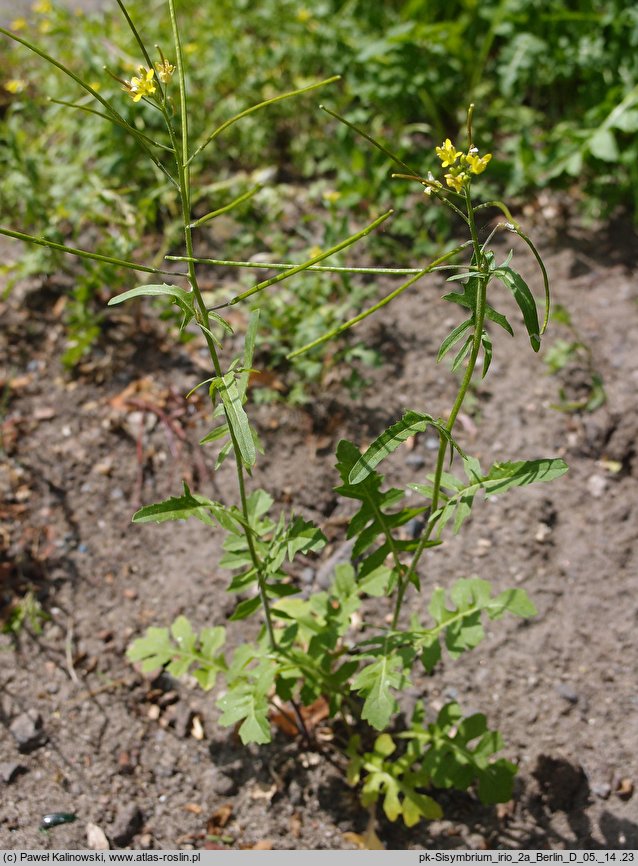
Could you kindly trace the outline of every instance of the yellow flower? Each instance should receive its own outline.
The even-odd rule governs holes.
[[[307,9],[302,7],[297,11],[296,16],[297,20],[301,23],[306,23],[312,19],[312,12]]]
[[[15,31],[19,31],[24,29],[27,27],[27,23],[26,18],[20,17],[13,20],[10,25],[11,29]]]
[[[468,175],[464,172],[461,172],[455,175],[449,173],[445,175],[445,179],[448,186],[456,191],[456,192],[461,193],[466,183],[469,179]]]
[[[341,193],[337,191],[333,190],[325,190],[322,195],[323,200],[329,204],[335,204],[341,197]]]
[[[480,158],[476,149],[472,149],[467,155],[466,160],[470,167],[471,171],[475,174],[480,174],[485,170],[492,157],[489,153]]]
[[[454,165],[457,159],[462,156],[462,152],[456,150],[456,149],[448,137],[441,147],[436,147],[436,153],[442,163],[443,168]]]
[[[27,85],[27,81],[22,79],[11,79],[6,81],[4,85],[4,89],[10,93],[15,94],[21,93],[26,89]]]
[[[139,77],[134,75],[129,82],[124,82],[125,89],[132,98],[134,102],[139,102],[143,97],[151,95],[157,91],[153,80],[155,73],[155,69],[149,69],[139,66]]]
[[[161,62],[156,63],[156,67],[159,79],[162,83],[167,84],[169,83],[175,70],[175,66],[167,60],[164,57]]]
[[[32,8],[33,11],[38,14],[49,14],[52,10],[52,3],[48,0],[36,0],[38,1],[33,3]]]

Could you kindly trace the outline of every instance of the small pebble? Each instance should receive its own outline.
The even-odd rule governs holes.
[[[0,779],[7,784],[10,784],[16,780],[21,773],[27,772],[27,768],[17,762],[4,762],[0,764]]]
[[[554,687],[559,696],[571,704],[576,704],[580,698],[571,685],[564,683],[559,683]]]
[[[10,725],[10,731],[17,742],[19,751],[24,754],[27,754],[42,746],[47,742],[48,738],[42,727],[42,719],[39,713],[34,710],[30,710],[17,716]]]
[[[98,825],[91,823],[86,824],[87,846],[92,850],[109,850],[109,842],[103,830]]]
[[[608,799],[611,793],[611,786],[607,783],[599,783],[593,782],[590,787],[593,794],[601,799],[605,800]]]

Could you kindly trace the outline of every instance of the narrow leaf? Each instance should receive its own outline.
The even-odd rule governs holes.
[[[441,361],[442,359],[468,328],[472,327],[474,319],[470,318],[459,325],[446,337],[442,343],[437,356],[437,363]]]
[[[242,400],[234,374],[225,376],[219,390],[223,402],[227,420],[237,442],[243,464],[250,469],[256,462],[256,452],[248,418],[242,404]]]
[[[173,297],[176,301],[180,301],[192,309],[193,305],[193,298],[191,293],[177,286],[166,284],[158,285],[145,285],[137,287],[120,294],[109,300],[108,305],[112,306],[137,297],[146,296],[157,296],[164,295]]]
[[[376,439],[358,460],[350,472],[348,479],[349,483],[354,485],[359,483],[369,476],[380,462],[397,449],[401,443],[418,432],[423,432],[430,424],[434,426],[449,439],[449,434],[445,429],[442,424],[434,420],[431,416],[411,411],[407,411],[401,420],[390,427]]]
[[[538,352],[540,348],[540,327],[536,303],[528,286],[519,273],[508,267],[501,267],[493,272],[512,293],[521,311],[533,351]]]

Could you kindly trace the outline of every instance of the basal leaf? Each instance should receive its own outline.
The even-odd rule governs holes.
[[[401,684],[401,674],[397,669],[400,665],[400,659],[396,656],[387,657],[383,656],[362,669],[352,683],[352,688],[365,698],[364,706],[362,712],[362,718],[368,721],[376,730],[383,730],[388,724],[396,706],[396,701],[391,691],[392,688],[399,688]]]
[[[253,742],[259,744],[265,744],[271,741],[271,733],[268,718],[268,704],[266,694],[255,688],[254,684],[248,683],[242,683],[231,689],[219,699],[218,705],[222,711],[219,721],[222,726],[230,726],[242,722],[239,731],[239,735],[244,745]]]
[[[126,654],[128,659],[132,662],[142,661],[141,668],[142,672],[147,673],[161,668],[171,660],[174,652],[174,645],[171,639],[168,628],[149,627],[144,636],[135,640],[129,647]]]

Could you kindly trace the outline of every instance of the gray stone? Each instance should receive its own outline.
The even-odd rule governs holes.
[[[580,698],[571,685],[564,683],[559,683],[554,687],[559,696],[569,703],[572,704],[576,704]]]
[[[4,762],[0,764],[0,779],[7,784],[14,782],[21,773],[27,772],[27,768],[17,762]]]
[[[15,717],[10,725],[10,731],[17,743],[19,751],[24,754],[27,754],[42,746],[47,742],[48,738],[42,727],[42,719],[38,712],[32,709]]]

